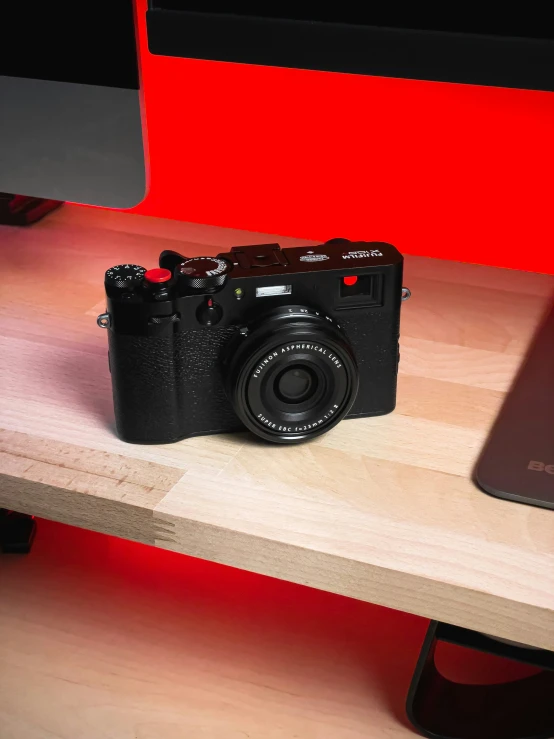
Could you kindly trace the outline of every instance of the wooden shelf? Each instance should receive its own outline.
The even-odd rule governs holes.
[[[398,408],[388,417],[342,422],[335,430],[311,443],[290,448],[262,445],[246,434],[198,438],[167,446],[147,447],[124,444],[114,436],[106,337],[94,320],[104,308],[102,280],[106,267],[124,261],[154,265],[161,248],[176,248],[191,255],[264,240],[264,235],[67,206],[30,229],[1,228],[2,279],[0,313],[2,407],[1,416],[0,506],[103,532],[548,648],[554,650],[554,519],[551,512],[494,499],[480,492],[471,482],[472,468],[507,388],[554,290],[554,277],[418,258],[407,258],[404,283],[412,289],[413,299],[403,307]],[[283,246],[302,242],[279,238]]]

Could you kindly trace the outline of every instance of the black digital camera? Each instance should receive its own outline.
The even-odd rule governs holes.
[[[278,243],[237,247],[213,257],[187,257],[167,250],[160,255],[159,268],[148,270],[136,265],[118,265],[106,271],[107,312],[98,318],[99,325],[109,330],[109,353],[117,430],[123,440],[135,443],[171,443],[187,437],[248,429],[264,439],[284,443],[301,442],[328,431],[342,419],[391,413],[395,406],[399,352],[398,348],[403,258],[392,244],[334,239],[318,246],[281,249]]]

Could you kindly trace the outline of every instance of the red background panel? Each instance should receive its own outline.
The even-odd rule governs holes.
[[[137,0],[142,78],[149,151],[150,189],[136,213],[322,240],[339,235],[355,239],[391,241],[403,252],[554,273],[552,206],[552,178],[554,170],[554,93],[548,93],[263,67],[154,56],[148,53],[145,22],[146,0]]]

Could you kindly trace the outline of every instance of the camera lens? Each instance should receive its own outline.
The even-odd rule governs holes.
[[[309,399],[313,394],[316,388],[316,377],[312,370],[308,368],[300,366],[296,366],[289,369],[283,370],[276,379],[276,393],[282,401],[292,403],[298,403]]]
[[[307,440],[332,428],[348,413],[356,396],[358,385],[358,373],[352,351],[345,336],[331,320],[308,308],[294,306],[276,309],[255,322],[230,345],[226,369],[227,392],[241,421],[258,436],[275,442],[292,443]]]

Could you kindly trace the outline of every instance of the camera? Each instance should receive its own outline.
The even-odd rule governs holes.
[[[214,256],[188,258],[173,251],[163,251],[155,270],[131,264],[113,266],[104,274],[108,311],[97,318],[99,326],[108,329],[110,366],[117,432],[123,440],[134,443],[171,443],[188,437],[248,429],[265,440],[282,443],[304,442],[333,428],[341,419],[387,414],[395,408],[396,394],[403,257],[393,245],[379,242],[352,242],[346,239],[333,239],[321,245],[282,249],[277,243],[237,247]]]

